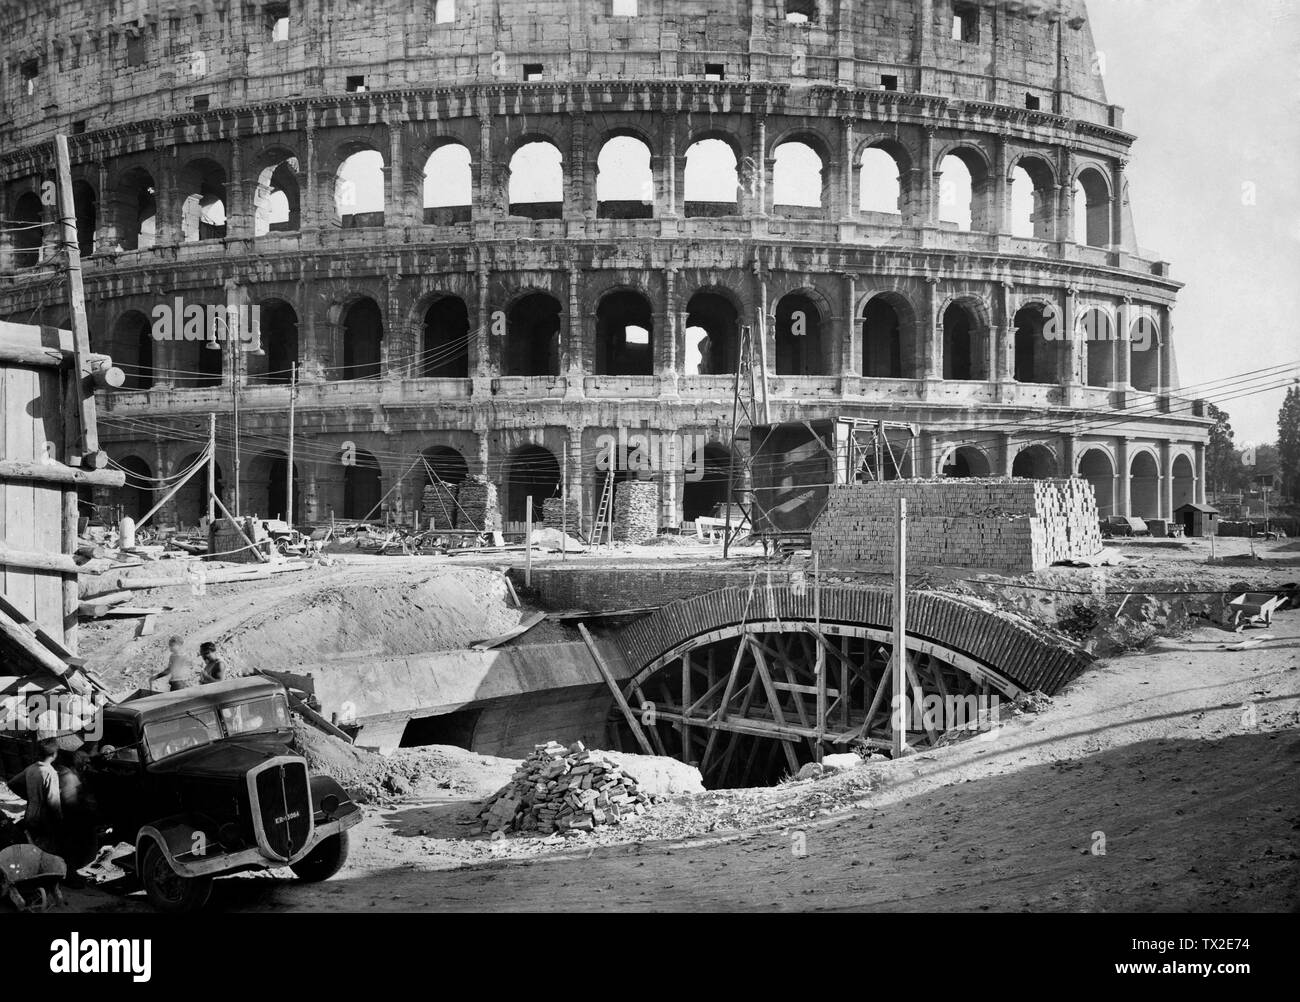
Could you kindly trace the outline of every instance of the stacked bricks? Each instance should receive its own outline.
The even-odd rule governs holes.
[[[579,497],[573,496],[564,501],[560,498],[556,497],[546,499],[543,504],[543,525],[548,528],[567,531],[570,535],[577,536],[581,534],[581,527],[579,519]]]
[[[502,524],[498,506],[496,485],[487,480],[483,475],[472,475],[461,484],[458,493],[458,501],[463,514],[462,518],[468,521],[468,525],[461,527],[475,529],[479,531],[500,531]]]
[[[651,481],[631,480],[616,484],[614,500],[614,538],[619,541],[640,542],[653,538],[658,534],[659,485]]]
[[[1002,478],[940,478],[928,480],[902,480],[834,486],[812,532],[812,546],[825,564],[841,567],[863,566],[884,569],[892,567],[897,499],[906,498],[908,509],[908,563],[913,569],[942,566],[1021,572],[1036,570],[1064,560],[1089,558],[1102,549],[1095,495],[1086,480],[1037,480]]]
[[[441,483],[425,485],[422,496],[422,512],[429,528],[437,530],[455,528],[456,516],[456,502],[452,487]]]
[[[544,833],[593,830],[598,825],[619,824],[624,817],[643,813],[651,798],[641,791],[636,780],[596,751],[587,751],[580,741],[568,747],[553,741],[535,747],[534,753],[522,762],[509,783],[489,800],[480,814],[480,833],[500,831],[535,831]]]

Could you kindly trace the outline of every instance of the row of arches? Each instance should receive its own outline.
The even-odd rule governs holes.
[[[1054,166],[1042,156],[1027,154],[1017,159],[1009,169],[1006,220],[1000,219],[992,167],[978,147],[957,145],[941,155],[936,168],[938,223],[962,230],[1006,231],[1015,236],[1055,239],[1059,189]],[[758,168],[732,135],[712,132],[692,142],[684,152],[683,210],[688,217],[744,214],[760,197]],[[120,173],[109,196],[115,247],[99,247],[100,199],[92,183],[81,178],[74,185],[79,243],[84,257],[105,249],[137,250],[154,246],[160,234],[158,182],[146,167],[135,165]],[[649,218],[655,214],[657,183],[651,146],[637,134],[615,134],[602,143],[595,160],[596,215],[600,218]],[[860,212],[925,221],[928,217],[906,147],[896,141],[883,139],[864,149],[850,173],[846,197]],[[533,219],[561,219],[565,201],[565,160],[558,144],[538,135],[518,143],[506,164],[505,197],[508,214]],[[788,208],[796,213],[829,209],[832,193],[831,155],[819,138],[797,134],[777,141],[770,160],[772,209]],[[383,151],[355,142],[345,148],[333,182],[334,223],[343,228],[384,225],[388,169]],[[186,161],[175,178],[180,243],[222,239],[228,235],[228,176],[225,167],[210,157]],[[424,163],[421,185],[424,222],[444,225],[470,220],[476,181],[471,149],[457,140],[446,140],[432,150]],[[275,148],[259,157],[252,201],[253,236],[296,231],[302,226],[301,166],[291,151]],[[1111,180],[1095,166],[1085,165],[1069,182],[1076,241],[1101,248],[1112,243]],[[48,214],[34,190],[19,195],[14,206],[16,267],[38,265],[50,240],[41,230]]]
[[[1172,457],[1163,483],[1160,462],[1152,449],[1141,447],[1128,458],[1127,485],[1120,487],[1121,471],[1108,449],[1095,445],[1086,447],[1077,460],[1075,475],[1087,480],[1095,491],[1100,516],[1131,513],[1142,517],[1168,517],[1173,510],[1196,499],[1196,475],[1193,461],[1181,451]],[[547,500],[560,497],[563,480],[559,456],[543,445],[531,443],[517,447],[495,466],[502,517],[511,523],[524,522],[529,497],[538,519]],[[291,473],[285,452],[271,450],[255,454],[242,466],[241,508],[266,517],[283,517],[289,477],[293,476],[294,522],[303,521],[305,503],[298,463]],[[360,448],[338,474],[339,490],[328,506],[337,517],[348,519],[374,518],[391,487],[375,454]],[[732,453],[725,445],[711,441],[696,458],[700,473],[682,483],[681,512],[685,522],[713,512],[726,498]],[[470,476],[470,463],[457,448],[436,444],[422,451],[426,472],[412,479],[410,496],[417,502],[425,485],[440,481],[454,489]],[[116,463],[127,475],[127,485],[116,495],[124,513],[139,519],[157,499],[148,486],[154,473],[148,461],[130,453]],[[935,472],[950,478],[995,476],[994,464],[983,446],[955,445],[940,459]],[[1044,479],[1065,476],[1055,452],[1043,443],[1028,443],[1013,455],[1010,472],[1013,477]],[[194,525],[206,511],[205,482],[197,477],[175,497],[174,516],[181,524]],[[594,497],[604,482],[604,470],[594,462],[578,487]],[[227,474],[219,463],[216,473],[217,493],[229,502]],[[199,458],[197,452],[181,459],[175,469],[186,469]],[[1168,486],[1171,512],[1162,512],[1162,488]],[[617,481],[631,479],[635,475],[619,471]],[[1128,498],[1128,512],[1120,511],[1124,492]]]
[[[596,304],[591,370],[596,375],[651,376],[655,371],[656,346],[665,321],[642,292],[619,288],[605,293]],[[925,375],[923,329],[910,302],[900,293],[888,291],[870,297],[857,319],[861,339],[860,372],[867,378],[917,379]],[[562,356],[563,307],[559,298],[545,291],[526,291],[504,311],[505,328],[499,356],[499,371],[506,376],[559,376]],[[816,290],[800,290],[783,295],[774,305],[774,374],[794,376],[827,375],[837,369],[831,339],[824,337],[829,308]],[[693,294],[686,302],[683,371],[688,374],[731,374],[736,369],[741,320],[740,302],[724,289],[703,289]],[[458,295],[437,295],[424,311],[416,355],[404,356],[399,368],[406,375],[430,378],[468,378],[472,326],[468,304]],[[992,378],[986,340],[991,336],[985,307],[974,297],[957,297],[941,313],[943,380],[980,380]],[[254,385],[288,383],[292,366],[300,361],[299,320],[295,307],[280,298],[261,301],[254,320],[255,350],[246,363],[247,380]],[[329,377],[342,380],[379,378],[383,372],[384,313],[375,299],[361,295],[339,311],[340,348]],[[1019,382],[1053,384],[1064,376],[1065,342],[1048,329],[1050,314],[1042,304],[1023,306],[1014,316],[1013,378]],[[153,384],[156,350],[151,319],[132,309],[116,319],[102,348],[127,372],[126,390],[149,389]],[[1078,322],[1087,344],[1086,384],[1106,388],[1116,381],[1115,322],[1105,310],[1086,309]],[[182,374],[174,382],[187,386],[219,386],[223,378],[223,353],[216,341],[186,342],[169,366]],[[1152,391],[1159,382],[1158,329],[1150,317],[1141,316],[1130,331],[1130,381],[1135,388]]]

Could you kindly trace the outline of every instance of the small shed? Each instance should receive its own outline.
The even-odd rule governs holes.
[[[1192,502],[1183,505],[1175,510],[1175,520],[1182,525],[1187,536],[1206,536],[1218,534],[1218,520],[1219,510],[1213,506]]]

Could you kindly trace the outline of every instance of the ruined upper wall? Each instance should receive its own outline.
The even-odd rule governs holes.
[[[362,77],[366,90],[409,90],[473,82],[713,79],[719,66],[725,80],[828,84],[869,89],[895,86],[902,91],[1024,108],[1031,98],[1044,110],[1109,127],[1123,124],[1106,99],[1082,0],[985,0],[955,4],[950,0],[277,0],[240,3],[227,0],[0,0],[0,138],[21,144],[48,139],[56,129],[82,131],[202,110],[346,93]],[[953,12],[969,14],[967,40],[953,40]],[[791,12],[812,15],[808,23],[789,23]]]

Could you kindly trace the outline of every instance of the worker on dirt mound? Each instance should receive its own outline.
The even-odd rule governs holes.
[[[178,636],[172,636],[169,640],[169,658],[167,666],[160,672],[151,678],[151,682],[166,678],[172,691],[183,689],[195,685],[195,675],[191,661],[183,653],[183,639]]]
[[[216,642],[209,641],[201,644],[200,651],[203,666],[200,679],[200,684],[208,684],[225,680],[228,676],[223,662],[218,653]]]

